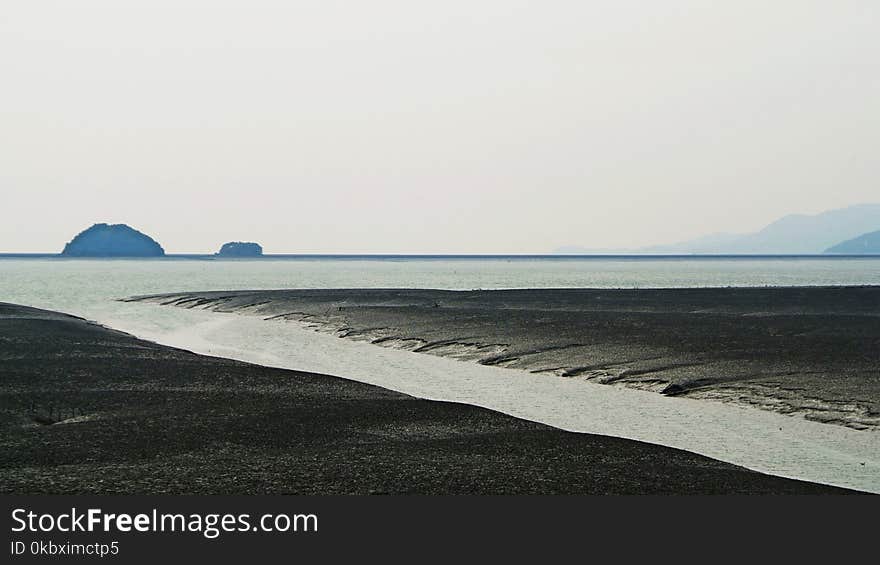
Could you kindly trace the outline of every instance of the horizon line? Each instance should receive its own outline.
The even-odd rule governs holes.
[[[166,253],[160,256],[68,256],[61,253],[48,253],[30,252],[26,253],[0,252],[0,258],[55,258],[69,260],[85,259],[90,260],[141,260],[186,259],[249,260],[272,259],[345,258],[438,258],[442,259],[449,258],[519,258],[624,259],[629,258],[652,259],[731,258],[753,259],[764,258],[815,258],[819,259],[838,258],[880,258],[880,254],[818,253],[638,253],[409,253],[265,253],[259,256],[222,256],[215,253]]]

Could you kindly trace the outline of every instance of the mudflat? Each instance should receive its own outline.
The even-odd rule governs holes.
[[[395,347],[561,377],[650,390],[665,394],[734,402],[862,430],[880,428],[880,287],[776,287],[772,288],[631,289],[545,289],[466,291],[367,289],[249,291],[182,293],[136,298],[168,305],[259,315],[268,320],[293,320],[351,339],[366,340],[382,346]]]
[[[472,406],[423,400],[373,386],[329,376],[269,368],[201,355],[150,343],[69,315],[0,303],[0,493],[98,493],[353,494],[384,493],[453,494],[538,493],[542,494],[843,493],[851,491],[765,475],[684,451],[624,439],[568,432]]]

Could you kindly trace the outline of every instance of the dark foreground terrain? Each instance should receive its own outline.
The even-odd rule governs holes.
[[[845,493],[842,489],[768,476],[683,451],[622,439],[567,432],[471,406],[421,400],[384,389],[329,376],[273,369],[194,354],[142,341],[67,315],[0,303],[0,493],[431,493],[668,493]]]
[[[470,291],[353,289],[208,292],[172,294],[144,299],[182,307],[197,307],[259,315],[269,320],[296,320],[353,339],[535,372],[651,390],[665,394],[736,402],[858,429],[880,428],[880,287],[774,288],[641,289],[637,290],[557,289]]]

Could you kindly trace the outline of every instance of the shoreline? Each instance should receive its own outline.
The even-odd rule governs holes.
[[[880,493],[880,432],[860,431],[843,426],[823,424],[738,403],[709,402],[684,396],[672,397],[624,386],[610,386],[573,378],[555,378],[522,370],[461,361],[453,358],[427,354],[415,355],[406,350],[379,346],[303,327],[301,323],[264,321],[262,317],[185,308],[157,308],[154,303],[122,303],[117,317],[98,316],[110,326],[123,328],[142,338],[204,354],[230,358],[267,366],[337,375],[426,399],[457,402],[482,407],[568,431],[617,437],[681,449],[768,474]],[[165,319],[161,327],[142,321]]]
[[[338,377],[270,368],[197,354],[152,343],[65,314],[0,303],[0,351],[2,355],[2,436],[10,457],[0,463],[0,488],[7,493],[65,492],[118,493],[299,493],[539,494],[844,493],[844,489],[766,475],[681,450],[612,437],[568,432],[474,406],[425,400]]]
[[[479,291],[453,291],[402,289],[357,289],[193,292],[160,294],[123,299],[263,317],[266,321],[294,321],[312,329],[357,341],[495,366],[521,369],[539,374],[653,391],[661,394],[740,404],[860,430],[880,430],[880,354],[875,342],[880,339],[880,286],[821,287],[692,288],[688,289],[522,289]]]

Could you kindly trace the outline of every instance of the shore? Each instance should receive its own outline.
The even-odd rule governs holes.
[[[765,475],[684,451],[630,440],[563,431],[469,405],[423,400],[370,385],[324,375],[269,368],[192,353],[151,343],[65,314],[0,303],[0,433],[4,455],[0,463],[0,491],[7,493],[78,493],[127,494],[161,493],[420,494],[538,494],[845,493],[843,489]]]
[[[472,291],[343,289],[179,293],[136,298],[176,306],[257,315],[269,320],[292,320],[344,337],[414,351],[573,379],[638,388],[668,395],[733,402],[860,430],[880,429],[880,287],[795,287],[615,290],[555,289]]]

